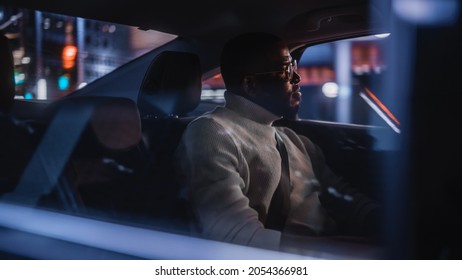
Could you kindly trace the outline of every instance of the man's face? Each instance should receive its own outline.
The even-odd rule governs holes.
[[[269,66],[267,71],[255,73],[252,75],[255,80],[255,92],[253,96],[253,101],[270,111],[276,115],[291,118],[297,114],[301,100],[301,94],[299,85],[300,77],[296,71],[296,62],[291,57],[288,48],[284,46],[279,46],[269,59]]]

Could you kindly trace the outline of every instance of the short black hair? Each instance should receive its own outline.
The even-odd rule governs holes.
[[[272,66],[267,63],[272,60],[270,58],[281,45],[285,45],[284,41],[279,37],[271,33],[259,32],[250,32],[248,33],[240,34],[228,41],[223,48],[221,56],[221,73],[227,89],[232,91],[240,87],[244,77],[249,74],[268,71],[269,67]]]

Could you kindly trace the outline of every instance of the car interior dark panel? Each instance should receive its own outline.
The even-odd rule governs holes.
[[[420,47],[415,53],[416,61],[412,69],[414,86],[411,92],[410,100],[411,120],[406,147],[412,155],[409,170],[411,174],[409,182],[411,192],[415,192],[418,197],[411,206],[419,217],[411,222],[412,231],[416,233],[427,232],[427,234],[418,234],[412,241],[416,248],[415,254],[426,259],[432,259],[437,255],[445,259],[462,259],[461,222],[459,215],[462,211],[460,200],[462,194],[459,185],[458,170],[462,152],[458,128],[461,120],[459,103],[455,101],[461,90],[450,81],[457,81],[460,77],[462,22],[459,17],[457,24],[437,27],[421,26],[415,30],[416,42]],[[432,221],[437,224],[429,230],[426,221]],[[434,71],[437,69],[447,69],[447,71]],[[443,40],[445,44],[434,44]],[[434,98],[436,93],[439,98]]]
[[[373,3],[360,2],[349,3],[339,7],[329,8],[331,7],[324,7],[318,10],[312,9],[308,12],[296,15],[288,21],[285,27],[285,36],[288,42],[294,41],[293,47],[298,47],[308,33],[310,44],[331,40],[351,37],[375,33],[377,34],[386,32],[386,27],[382,23],[388,12],[384,9],[380,9]]]
[[[20,7],[50,12],[57,12],[68,15],[121,23],[147,29],[151,28],[169,33],[181,35],[188,38],[188,33],[199,37],[209,31],[211,27],[204,20],[190,21],[189,10],[195,10],[195,18],[202,19],[213,14],[212,21],[217,23],[215,28],[224,29],[229,32],[227,28],[235,30],[246,24],[257,28],[263,26],[261,20],[271,24],[281,24],[268,19],[273,19],[278,15],[277,21],[283,22],[305,10],[320,10],[332,7],[350,6],[355,4],[369,6],[371,1],[361,0],[337,0],[328,2],[320,1],[300,2],[296,0],[287,1],[283,3],[278,1],[253,1],[249,3],[243,0],[232,3],[236,6],[246,5],[247,9],[234,9],[226,2],[209,5],[208,1],[203,0],[192,3],[187,2],[183,3],[185,9],[177,10],[177,3],[171,2],[158,3],[155,10],[150,9],[150,3],[138,0],[130,6],[109,1],[100,1],[96,4],[91,2],[85,3],[70,3],[64,4],[60,2],[39,2],[27,0],[23,0],[16,2],[8,0],[2,0],[6,4],[15,4]],[[101,15],[98,11],[111,6],[111,13]],[[264,9],[256,19],[252,11]],[[94,10],[85,8],[88,4],[97,5]],[[146,10],[150,10],[149,15],[142,12]],[[207,7],[207,9],[197,9],[197,7]]]
[[[7,38],[2,32],[0,35],[0,58],[4,65],[0,69],[0,82],[1,86],[0,91],[0,113],[9,113],[13,106],[13,100],[15,92],[15,86],[13,77],[14,71],[13,73],[14,65],[12,51]]]
[[[51,101],[23,100],[15,100],[12,109],[11,114],[19,119],[27,121],[32,121],[36,120],[37,121],[41,120],[46,108],[50,105]]]

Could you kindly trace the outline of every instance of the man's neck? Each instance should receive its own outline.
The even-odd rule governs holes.
[[[227,90],[225,93],[226,106],[225,107],[236,112],[243,117],[250,119],[254,121],[262,124],[271,125],[276,120],[280,119],[280,117],[275,115],[258,104],[247,98],[241,95],[233,93]]]

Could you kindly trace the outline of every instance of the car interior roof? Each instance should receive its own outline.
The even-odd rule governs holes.
[[[251,1],[245,0],[221,1],[210,2],[205,0],[187,1],[180,3],[176,1],[166,1],[153,3],[148,1],[134,0],[129,3],[105,0],[92,1],[88,0],[74,1],[3,0],[3,3],[20,7],[109,22],[134,26],[147,30],[151,29],[201,41],[212,40],[216,43],[223,42],[235,34],[251,30],[259,30],[271,32],[287,37],[292,41],[297,41],[298,35],[306,36],[308,31],[310,37],[315,38],[321,34],[328,37],[334,30],[337,35],[355,30],[369,29],[371,19],[379,20],[386,17],[377,12],[377,8],[370,5],[375,1],[359,0],[316,0],[306,1],[294,0],[278,1],[256,0]]]
[[[341,39],[386,32],[384,22],[388,15],[388,6],[375,0],[316,0],[306,1],[294,0],[278,1],[256,0],[231,0],[210,2],[205,0],[187,1],[164,1],[156,3],[138,0],[129,1],[130,3],[101,0],[96,1],[82,0],[77,2],[59,1],[2,0],[2,3],[18,7],[42,11],[139,27],[143,30],[154,30],[177,35],[180,42],[180,48],[170,45],[163,49],[182,50],[181,45],[187,46],[185,50],[196,53],[200,57],[204,78],[216,74],[219,53],[225,42],[235,35],[250,31],[264,31],[276,34],[285,39],[291,51],[303,46]]]

